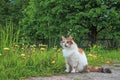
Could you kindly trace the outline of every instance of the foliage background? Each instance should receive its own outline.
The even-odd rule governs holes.
[[[94,1],[88,0],[39,0],[1,0],[0,5],[0,27],[4,29],[6,29],[2,27],[6,26],[6,23],[12,22],[14,27],[14,31],[15,33],[19,26],[21,31],[19,37],[19,42],[29,44],[34,44],[43,43],[48,44],[49,47],[57,45],[59,45],[59,41],[61,40],[61,36],[63,35],[65,36],[72,35],[79,46],[87,46],[97,44],[101,44],[105,46],[110,43],[112,47],[118,47],[120,36],[120,27],[119,29],[120,21],[120,1],[118,0],[92,0]]]

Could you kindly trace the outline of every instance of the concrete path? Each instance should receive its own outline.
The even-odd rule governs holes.
[[[25,80],[120,80],[120,67],[111,67],[112,73],[99,73],[95,72],[83,73],[69,73],[58,75],[53,76],[49,77],[32,77]]]

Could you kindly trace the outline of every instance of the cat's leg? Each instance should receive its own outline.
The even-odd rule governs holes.
[[[72,65],[72,69],[71,73],[79,72],[78,69],[78,62],[77,62]]]
[[[72,67],[72,69],[71,73],[75,73],[76,72],[75,68],[77,67]]]
[[[66,64],[66,68],[65,72],[70,72],[70,66],[67,62]]]
[[[66,68],[65,72],[70,72],[70,65],[68,61],[66,59],[65,63],[66,61]]]

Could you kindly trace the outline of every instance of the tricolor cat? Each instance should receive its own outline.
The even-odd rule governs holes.
[[[66,39],[63,35],[62,37],[62,41],[60,42],[60,46],[61,45],[63,49],[62,48],[63,55],[65,59],[66,66],[66,70],[64,71],[73,73],[78,72],[84,72],[82,71],[91,72],[98,72],[111,73],[111,70],[108,68],[96,67],[92,67],[88,66],[88,63],[87,58],[83,49],[79,48],[78,47],[77,45],[72,38],[72,36],[70,36],[67,38]]]

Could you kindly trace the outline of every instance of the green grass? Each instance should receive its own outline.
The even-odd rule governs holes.
[[[62,54],[61,49],[54,48],[48,49],[50,50],[45,50],[45,48],[42,49],[33,47],[32,48],[28,48],[24,49],[19,47],[19,53],[14,52],[14,50],[10,51],[11,49],[7,51],[5,51],[5,53],[0,56],[0,80],[17,79],[23,79],[32,76],[51,76],[51,75],[64,73],[65,67],[64,58]],[[120,50],[102,50],[101,53],[97,53],[99,54],[88,52],[87,54],[88,60],[90,65],[93,66],[100,66],[104,64],[111,64],[109,63],[113,60],[120,60],[119,55]]]
[[[3,54],[5,55],[1,55],[0,58],[0,76],[1,80],[14,79],[18,79],[27,77],[32,76],[46,76],[44,75],[48,76],[59,73],[64,73],[64,60],[62,56],[61,52],[53,50],[48,50],[44,51],[36,50],[35,52],[31,53],[19,53],[21,54],[15,53],[9,53],[9,51],[5,51],[7,52]]]
[[[24,79],[28,77],[35,76],[52,76],[50,75],[65,73],[64,71],[65,69],[65,63],[64,58],[62,54],[61,49],[55,47],[50,49],[47,48],[47,45],[41,45],[43,44],[35,45],[27,45],[21,44],[23,45],[18,45],[18,42],[20,31],[19,27],[18,29],[15,33],[11,22],[10,24],[9,24],[7,24],[5,28],[0,27],[0,80],[13,80]],[[118,50],[105,50],[101,47],[99,46],[95,46],[90,48],[90,51],[86,51],[86,54],[88,58],[89,65],[94,66],[100,66],[104,64],[111,64],[113,60],[117,60],[120,61],[120,59],[119,55],[120,49]]]
[[[89,53],[88,56],[89,65],[93,66],[97,66],[95,65],[100,66],[104,64],[113,64],[114,61],[120,61],[120,59],[119,54],[120,50],[102,50],[102,52],[97,54],[93,54],[95,53],[91,54],[94,56],[89,56]]]

